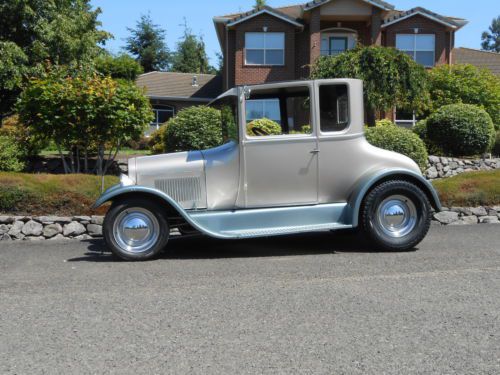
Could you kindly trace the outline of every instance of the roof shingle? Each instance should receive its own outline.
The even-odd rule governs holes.
[[[222,77],[209,74],[177,73],[171,72],[158,72],[156,71],[140,75],[136,81],[137,86],[146,90],[147,96],[154,97],[173,97],[182,99],[214,99],[222,93]],[[197,86],[193,86],[193,77],[196,77]]]
[[[500,53],[484,51],[473,49],[461,47],[453,49],[453,62],[456,64],[470,64],[482,68],[486,68],[491,70],[495,75],[500,76]]]

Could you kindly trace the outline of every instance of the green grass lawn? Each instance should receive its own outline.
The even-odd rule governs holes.
[[[0,172],[0,214],[19,215],[43,215],[47,214],[64,215],[78,215],[101,214],[107,211],[107,206],[96,211],[90,208],[100,194],[101,179],[97,176],[89,175],[59,175],[12,173]],[[492,171],[466,173],[450,178],[438,180],[433,183],[437,190],[444,206],[476,206],[480,205],[491,206],[500,204],[500,170]],[[118,182],[118,178],[113,176],[106,176],[104,185],[108,187]]]
[[[434,181],[433,184],[440,196],[443,206],[449,207],[454,206],[462,207],[485,206],[500,205],[500,170],[494,170],[492,171],[485,171],[465,173],[449,178]]]

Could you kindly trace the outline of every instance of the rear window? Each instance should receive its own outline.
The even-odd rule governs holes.
[[[319,89],[320,109],[320,127],[322,132],[336,132],[344,130],[349,126],[349,111],[348,88],[346,84],[338,84],[336,85],[321,85]]]

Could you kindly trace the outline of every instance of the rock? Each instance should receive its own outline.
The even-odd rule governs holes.
[[[89,235],[94,236],[102,236],[102,226],[100,225],[92,224],[88,224],[87,227],[87,231]]]
[[[449,163],[449,167],[452,169],[456,169],[458,167],[458,163],[454,161],[453,161]]]
[[[475,216],[464,216],[459,220],[449,224],[452,225],[468,225],[477,224],[478,222],[478,218]]]
[[[24,236],[24,234],[22,232],[22,230],[24,226],[24,222],[20,221],[15,221],[12,225],[8,233],[9,235],[18,239],[22,239]]]
[[[459,167],[456,169],[456,173],[459,174],[463,173],[464,171],[465,170],[461,167]]]
[[[438,221],[443,224],[449,224],[454,222],[458,220],[460,215],[456,212],[448,211],[445,211],[434,214],[434,218]]]
[[[498,212],[500,213],[500,206],[493,206],[492,208]]]
[[[99,225],[103,225],[103,223],[104,217],[102,216],[92,216],[91,219],[91,223],[94,224]]]
[[[57,234],[57,235],[49,239],[50,241],[55,240],[69,240],[69,238],[67,238],[62,234]]]
[[[436,156],[429,156],[428,159],[431,164],[436,164],[440,162],[440,158]]]
[[[76,240],[88,240],[93,239],[93,237],[87,234],[85,234],[75,237]]]
[[[73,222],[72,221],[72,218],[70,217],[55,217],[54,223],[55,222],[62,224],[69,223]]]
[[[63,231],[63,235],[67,237],[68,236],[78,236],[86,232],[86,228],[81,223],[74,221],[71,222],[71,223],[64,225]]]
[[[2,234],[4,235],[0,235],[0,241],[8,241],[12,240],[11,236],[7,234]]]
[[[431,167],[426,171],[426,175],[428,179],[434,179],[438,177],[438,172],[435,167]]]
[[[441,157],[441,163],[444,165],[448,165],[449,162],[447,158],[443,157]]]
[[[24,240],[29,241],[40,241],[45,240],[45,237],[41,236],[33,236],[29,237],[24,237]]]
[[[46,238],[51,238],[57,235],[58,234],[62,233],[62,228],[60,224],[56,223],[54,224],[50,224],[46,226],[45,227],[43,231],[43,236]]]
[[[473,215],[480,216],[487,216],[488,214],[488,213],[484,207],[477,207],[475,208],[471,208],[470,211],[471,211]]]
[[[42,233],[43,229],[43,225],[35,221],[31,220],[24,224],[24,225],[21,232],[27,236],[40,236]]]
[[[5,224],[0,224],[0,235],[4,235],[4,234],[8,233],[11,227],[12,226],[9,226]]]
[[[0,216],[0,224],[10,224],[14,222],[14,218],[9,216]]]
[[[443,169],[443,165],[441,163],[437,163],[435,166],[438,171],[442,171]]]
[[[497,211],[495,209],[491,208],[487,208],[488,216],[497,216]]]
[[[87,223],[91,221],[91,217],[89,216],[73,216],[72,220],[74,221],[83,222],[87,222]]]
[[[495,224],[500,223],[498,216],[482,216],[484,217],[479,217],[479,223],[490,224]]]

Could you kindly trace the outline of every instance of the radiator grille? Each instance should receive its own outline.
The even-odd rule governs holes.
[[[201,182],[199,177],[184,177],[186,178],[167,179],[155,180],[155,188],[164,192],[174,199],[176,201],[180,203],[188,203],[200,202],[202,198],[202,193]]]

